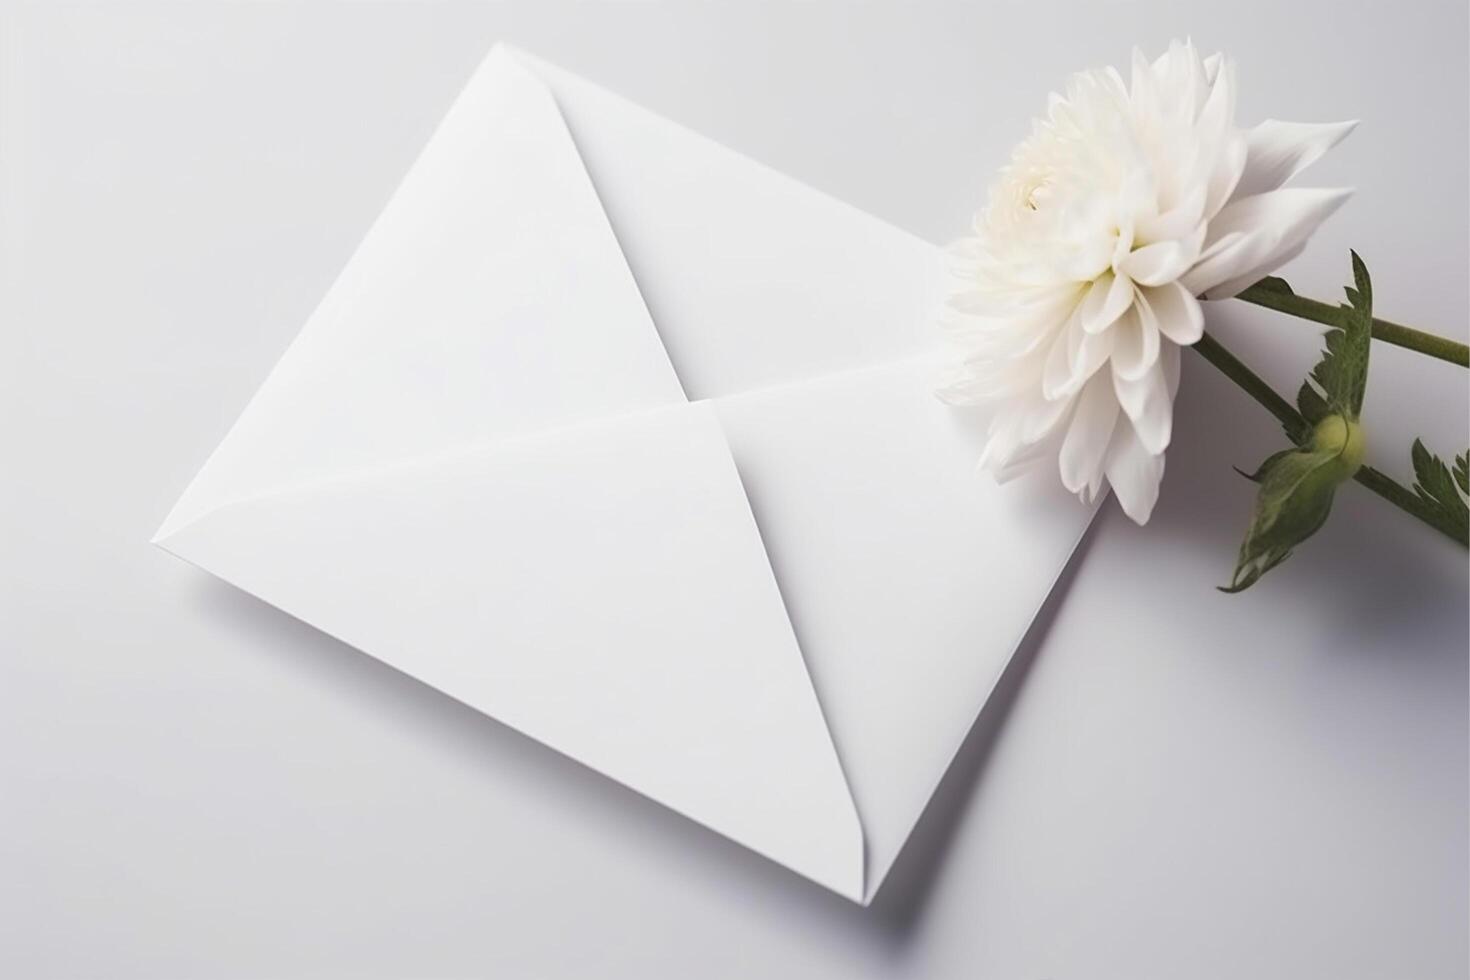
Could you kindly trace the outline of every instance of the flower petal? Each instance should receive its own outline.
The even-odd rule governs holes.
[[[1277,189],[1297,174],[1320,158],[1353,131],[1358,124],[1356,120],[1329,124],[1293,123],[1267,119],[1248,132],[1248,150],[1244,172],[1235,190],[1234,198],[1239,199]]]
[[[1179,345],[1189,346],[1197,342],[1203,334],[1203,314],[1199,303],[1186,289],[1175,281],[1159,287],[1143,290],[1143,296],[1153,312],[1159,331],[1168,339]]]
[[[1207,217],[1214,218],[1236,194],[1236,190],[1247,165],[1249,152],[1247,141],[1238,134],[1228,135],[1208,177],[1208,187],[1204,212]]]
[[[1158,356],[1160,344],[1160,336],[1156,322],[1146,303],[1142,301],[1133,306],[1109,333],[1115,337],[1111,357],[1113,370],[1127,380],[1137,380],[1152,367]]]
[[[1182,240],[1162,241],[1136,249],[1123,258],[1117,271],[1142,286],[1158,286],[1176,279],[1198,260],[1205,230],[1201,228],[1195,234]]]
[[[1287,188],[1232,201],[1210,223],[1207,243],[1199,261],[1180,280],[1196,296],[1209,292],[1212,298],[1225,298],[1226,294],[1214,291],[1219,285],[1256,271],[1264,275],[1285,259],[1292,250],[1307,240],[1320,224],[1343,204],[1353,192],[1345,189],[1309,189]]]
[[[986,441],[976,467],[984,471],[997,471],[1007,466],[1025,447],[1020,437],[1021,413],[1013,407],[1002,407],[992,418],[987,430]]]
[[[1100,334],[1089,334],[1083,331],[1074,335],[1077,342],[1070,349],[1075,372],[1084,379],[1091,376],[1108,358],[1112,353],[1114,341],[1111,331],[1106,331]]]
[[[1079,312],[1082,329],[1088,333],[1099,333],[1114,323],[1127,309],[1133,300],[1133,284],[1126,278],[1106,272],[1095,281],[1080,306]]]
[[[1212,298],[1227,299],[1259,281],[1267,275],[1281,268],[1304,251],[1308,242],[1304,240],[1284,253],[1274,256],[1269,262],[1260,264],[1244,274],[1213,287],[1211,291]]]
[[[1073,399],[1067,398],[1050,400],[1034,398],[1021,414],[1020,435],[1021,441],[1028,446],[1046,438],[1063,419],[1071,405]]]
[[[1178,392],[1180,380],[1181,358],[1181,348],[1178,344],[1169,343],[1163,345],[1160,359],[1163,365],[1168,393],[1171,405]]]
[[[1042,396],[1049,400],[1065,397],[1069,389],[1076,390],[1073,386],[1072,357],[1069,335],[1073,331],[1080,330],[1076,314],[1050,344],[1047,352],[1042,377]]]
[[[1148,244],[1188,238],[1200,232],[1205,214],[1206,193],[1204,186],[1196,186],[1179,205],[1161,214],[1139,217],[1135,228],[1134,243]]]
[[[1236,98],[1236,82],[1233,62],[1225,62],[1223,71],[1218,68],[1212,73],[1201,64],[1209,90],[1196,121],[1196,133],[1213,146],[1219,146],[1220,142],[1233,127]]]
[[[1122,410],[1131,421],[1141,443],[1152,454],[1162,453],[1168,446],[1172,430],[1172,405],[1164,363],[1161,359],[1139,379],[1130,381],[1114,373],[1113,378],[1115,394]]]
[[[1105,463],[1106,476],[1125,514],[1136,523],[1141,525],[1147,523],[1158,497],[1159,487],[1164,471],[1164,455],[1150,454],[1138,438],[1132,426],[1119,425],[1114,428]]]
[[[1131,59],[1131,82],[1128,97],[1140,119],[1150,119],[1157,115],[1158,97],[1153,69],[1140,48],[1134,46]]]
[[[1081,329],[1079,317],[1075,316],[1057,339],[1048,354],[1042,377],[1042,395],[1048,399],[1068,398],[1076,393],[1107,359],[1112,351],[1114,342],[1111,331],[1098,334],[1090,334]]]
[[[1019,385],[1006,385],[988,373],[978,373],[957,369],[949,372],[948,376],[942,379],[935,390],[936,396],[944,403],[955,406],[967,406],[982,405],[1020,394],[1021,390]]]
[[[996,483],[1003,484],[1011,481],[1032,469],[1035,465],[1043,460],[1056,455],[1060,440],[1058,432],[1054,432],[1046,438],[1017,451],[1002,465],[996,465],[988,468]]]
[[[1059,453],[1059,468],[1062,481],[1070,492],[1079,493],[1095,481],[1102,468],[1117,419],[1119,407],[1110,382],[1105,376],[1097,375],[1088,382],[1077,399],[1077,406]]]
[[[1207,81],[1213,84],[1218,75],[1220,69],[1224,60],[1223,53],[1217,52],[1204,58],[1202,62],[1202,66],[1205,72]]]
[[[1152,67],[1161,111],[1190,122],[1194,121],[1201,99],[1201,91],[1206,83],[1206,73],[1198,54],[1190,41],[1181,42],[1176,39],[1171,42],[1166,52],[1156,59]]]

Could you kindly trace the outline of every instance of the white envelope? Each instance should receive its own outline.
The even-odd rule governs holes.
[[[973,470],[982,434],[976,420],[936,401],[934,314],[948,286],[941,251],[530,56],[498,46],[478,70],[314,315],[164,522],[154,541],[173,554],[855,901],[870,901],[1093,513],[1047,481],[997,486]]]

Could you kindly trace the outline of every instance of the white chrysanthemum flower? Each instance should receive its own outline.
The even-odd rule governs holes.
[[[964,283],[951,300],[947,328],[964,350],[961,370],[940,395],[950,402],[995,406],[981,465],[1003,478],[1056,453],[1064,486],[1088,501],[1108,480],[1128,516],[1146,523],[1155,504],[1170,438],[1181,346],[1196,343],[1203,329],[1199,297],[1224,298],[1247,287],[1299,253],[1316,227],[1346,200],[1349,190],[1281,188],[1284,183],[1346,136],[1356,123],[1316,125],[1267,121],[1246,132],[1234,126],[1235,68],[1218,54],[1202,60],[1191,44],[1175,42],[1152,66],[1135,50],[1130,85],[1113,69],[1077,74],[1003,170],[971,238],[955,247]]]

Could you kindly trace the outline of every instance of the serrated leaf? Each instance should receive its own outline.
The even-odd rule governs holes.
[[[1258,281],[1254,286],[1262,290],[1290,295],[1295,295],[1288,282],[1284,278],[1277,276],[1268,276]]]
[[[1243,591],[1289,557],[1293,549],[1320,529],[1329,515],[1336,487],[1344,477],[1344,467],[1338,450],[1298,449],[1275,453],[1265,461],[1254,477],[1260,485],[1250,527],[1242,544],[1230,585],[1221,587],[1221,591],[1232,593]]]
[[[1314,426],[1331,413],[1325,399],[1307,382],[1303,382],[1297,394],[1297,409],[1310,425]]]
[[[1313,424],[1330,414],[1341,415],[1350,421],[1356,421],[1360,416],[1365,393],[1372,334],[1372,296],[1371,281],[1365,265],[1356,252],[1351,252],[1355,286],[1345,289],[1349,303],[1340,307],[1343,313],[1343,327],[1328,330],[1324,336],[1324,349],[1321,360],[1313,369],[1298,396],[1298,409]]]
[[[1411,449],[1411,455],[1416,481],[1412,489],[1425,504],[1438,513],[1445,523],[1463,539],[1470,533],[1470,493],[1470,451],[1455,458],[1453,471],[1438,457],[1430,453],[1420,440],[1416,439]]]
[[[1329,403],[1336,402],[1345,418],[1354,422],[1360,417],[1365,394],[1372,337],[1373,301],[1371,281],[1366,265],[1356,251],[1351,251],[1355,287],[1346,290],[1350,305],[1339,350],[1335,359],[1339,367],[1337,373],[1340,390],[1334,391]]]

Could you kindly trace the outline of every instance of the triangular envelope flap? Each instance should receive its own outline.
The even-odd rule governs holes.
[[[301,487],[221,507],[172,536],[164,546],[233,584],[842,894],[861,900],[864,848],[858,820],[729,451],[710,405],[693,405],[647,413]]]
[[[683,394],[556,105],[539,80],[502,49],[491,53],[467,85],[352,259],[239,421],[170,515],[161,536],[221,503],[301,481],[515,433],[684,401]]]
[[[866,833],[868,898],[877,890],[1024,634],[1093,516],[1053,480],[996,484],[973,471],[984,429],[934,398],[930,387],[936,366],[923,359],[720,399],[715,403],[754,511]]]
[[[689,398],[711,398],[912,356],[931,340],[930,327],[946,288],[946,272],[940,249],[679,126],[550,64],[517,52],[546,84],[557,100]]]

